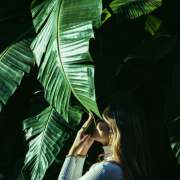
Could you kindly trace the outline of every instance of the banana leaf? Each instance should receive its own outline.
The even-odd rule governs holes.
[[[117,14],[119,13],[126,16],[131,19],[134,19],[139,17],[143,15],[149,14],[150,13],[162,5],[162,0],[112,0],[108,5],[112,12],[107,11],[108,8],[105,8],[103,11],[104,15],[105,13],[107,17],[103,18],[106,19],[102,22],[104,22],[109,18],[111,13]]]
[[[29,72],[31,68],[35,63],[34,57],[32,52],[30,48],[30,45],[32,41],[31,39],[25,39],[20,41],[13,44],[4,50],[0,55],[0,111],[2,108],[2,106],[6,104],[8,100],[12,95],[20,84],[23,77],[25,73],[29,73]]]
[[[31,46],[35,56],[37,64],[39,67],[38,79],[43,86],[45,93],[45,97],[52,107],[53,106],[60,115],[68,122],[68,112],[70,100],[70,96],[73,95],[88,111],[92,111],[100,116],[96,102],[94,82],[94,67],[92,64],[92,59],[89,50],[89,40],[94,37],[93,27],[99,27],[101,23],[101,16],[102,6],[100,1],[94,0],[46,0],[44,1],[35,1],[32,5],[32,13],[34,26],[37,33],[37,35]]]
[[[115,0],[111,2],[110,5],[111,8],[114,13],[121,13],[121,12],[126,14],[129,18],[136,18],[142,15],[147,14],[153,11],[157,8],[161,6],[162,2],[162,0]]]
[[[25,164],[22,171],[25,179],[37,180],[41,180],[44,176],[47,169],[52,163],[55,159],[57,155],[62,148],[64,144],[71,134],[75,129],[66,122],[55,110],[52,106],[49,106],[38,115],[34,117],[24,120],[23,125],[23,129],[26,133],[26,140],[29,141],[29,150],[26,156],[25,160]],[[74,125],[79,123],[81,119],[81,115],[82,117],[81,111],[76,111],[78,110],[70,106],[69,114],[71,117],[70,119],[76,120],[76,122],[74,122]]]

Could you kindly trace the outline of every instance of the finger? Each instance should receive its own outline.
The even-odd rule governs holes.
[[[90,135],[85,135],[82,139],[82,141],[87,141],[95,139]]]
[[[84,130],[79,130],[79,136],[81,140],[86,134],[85,135]]]
[[[90,142],[94,140],[95,139],[90,136],[89,136],[87,137],[86,137],[85,141]]]
[[[89,118],[87,118],[91,120],[94,119],[94,116],[92,112],[89,112]]]
[[[80,143],[83,143],[88,137],[88,135],[84,135],[80,140]]]
[[[93,115],[90,111],[89,113],[89,117],[85,122],[82,127],[86,128],[87,127],[91,124],[89,123],[91,123],[95,120]]]
[[[91,135],[87,134],[86,134],[80,139],[83,141],[91,139],[93,139],[93,137]]]
[[[80,143],[82,146],[91,146],[93,144],[94,140],[91,136],[88,136],[84,138]]]
[[[88,138],[88,135],[83,135],[81,139],[79,140],[82,141],[83,141]]]
[[[86,127],[91,123],[92,119],[90,118],[87,120],[86,120],[82,127]]]
[[[87,127],[83,125],[79,130],[78,133],[80,133],[80,134],[84,132],[88,126]]]

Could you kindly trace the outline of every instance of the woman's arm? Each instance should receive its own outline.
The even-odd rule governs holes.
[[[94,140],[91,136],[92,135],[84,134],[84,129],[86,129],[92,121],[92,117],[90,113],[89,116],[88,120],[84,123],[82,127],[78,132],[75,139],[73,144],[69,151],[68,155],[67,155],[60,172],[58,180],[75,180],[82,176],[82,172],[85,159],[85,158],[87,155],[87,153],[92,144],[93,144]]]
[[[58,180],[105,180],[107,179],[105,175],[105,171],[102,165],[95,165],[91,166],[91,167],[82,177],[82,173],[85,160],[85,157],[71,156],[67,156],[64,162],[60,172]]]
[[[82,173],[84,164],[86,157],[87,156],[67,156],[64,162],[59,175],[58,180],[76,180],[82,176]]]

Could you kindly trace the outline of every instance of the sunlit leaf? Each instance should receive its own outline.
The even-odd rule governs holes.
[[[26,119],[23,124],[23,129],[26,133],[26,140],[29,141],[29,149],[25,159],[25,165],[23,169],[23,172],[25,179],[38,180],[42,179],[47,169],[52,163],[63,146],[65,141],[69,138],[70,134],[76,129],[73,129],[73,125],[77,125],[80,121],[82,115],[80,111],[78,113],[77,109],[70,107],[69,115],[73,117],[73,121],[74,120],[78,121],[76,123],[72,123],[71,126],[65,122],[63,118],[50,106],[44,110],[38,115],[34,117]]]
[[[162,0],[113,0],[109,5],[113,12],[116,13],[122,13],[126,14],[129,18],[136,18],[142,15],[148,14],[149,13],[153,11],[157,8],[161,6],[162,2]]]
[[[38,78],[44,87],[45,97],[50,104],[61,114],[66,121],[68,121],[68,116],[67,111],[69,108],[70,95],[73,93],[74,97],[89,111],[93,111],[100,116],[96,103],[95,89],[94,84],[94,68],[92,64],[92,59],[89,52],[89,40],[94,37],[93,27],[99,27],[101,23],[101,12],[102,6],[100,1],[94,0],[88,1],[90,0],[46,0],[39,4],[35,3],[34,2],[32,12],[34,26],[38,34],[31,46],[35,55],[39,69]]]
[[[32,40],[30,39],[25,39],[20,41],[13,44],[4,50],[0,55],[0,104],[5,105],[16,89],[20,84],[23,77],[25,73],[29,73],[30,69],[34,65],[35,61],[33,54],[30,48],[30,45]]]

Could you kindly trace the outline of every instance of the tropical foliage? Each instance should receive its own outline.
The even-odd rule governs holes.
[[[83,111],[93,111],[97,116],[101,116],[97,105],[96,98],[94,77],[95,75],[93,61],[92,57],[89,51],[89,42],[91,38],[95,38],[94,33],[95,29],[102,28],[105,23],[115,14],[133,19],[137,18],[143,15],[149,14],[161,5],[161,0],[115,0],[111,1],[83,0],[33,0],[31,7],[31,11],[35,33],[31,39],[21,38],[2,52],[0,56],[0,110],[5,106],[8,100],[12,95],[20,84],[23,77],[24,73],[29,73],[31,68],[37,67],[38,71],[37,77],[43,88],[45,98],[49,106],[44,109],[41,113],[32,117],[26,119],[23,123],[23,129],[26,134],[26,139],[29,145],[29,149],[26,155],[25,162],[23,170],[24,178],[34,180],[42,180],[47,170],[52,163],[68,138],[75,131],[81,120]],[[149,44],[158,46],[158,42],[161,37],[172,44],[169,48],[173,47],[175,43],[173,39],[163,34],[156,35],[161,25],[161,20],[152,16],[147,16],[145,28],[149,32],[154,36]],[[142,44],[133,50],[124,60],[124,62],[130,61],[136,57],[144,59],[149,55],[153,56],[155,61],[161,59],[168,51],[163,52],[164,47],[160,54],[152,53],[152,46],[146,46]],[[179,159],[179,146],[177,142],[174,148]],[[74,106],[72,102],[73,97],[79,106]],[[72,128],[72,132],[69,132],[68,128]],[[142,51],[147,53],[142,54]],[[171,41],[166,40],[169,38]]]
[[[31,179],[42,179],[45,173],[45,170],[52,162],[58,153],[59,151],[63,146],[64,141],[66,141],[69,136],[69,135],[59,121],[63,121],[65,120],[61,118],[63,117],[58,117],[58,115],[55,110],[51,107],[49,107],[46,109],[37,116],[33,118],[28,119],[24,121],[24,127],[23,127],[26,132],[26,140],[30,139],[29,150],[26,157],[25,162],[26,165],[23,170],[24,170],[26,179],[30,179],[30,175],[25,173],[29,172],[28,171],[28,169],[32,169],[32,174]]]
[[[25,73],[29,73],[31,68],[35,63],[35,60],[32,52],[30,48],[30,45],[32,41],[32,39],[25,39],[18,42],[16,42],[12,45],[4,50],[0,55],[0,88],[1,86],[0,95],[0,104],[1,104],[5,105],[18,86],[19,86],[23,77]]]

